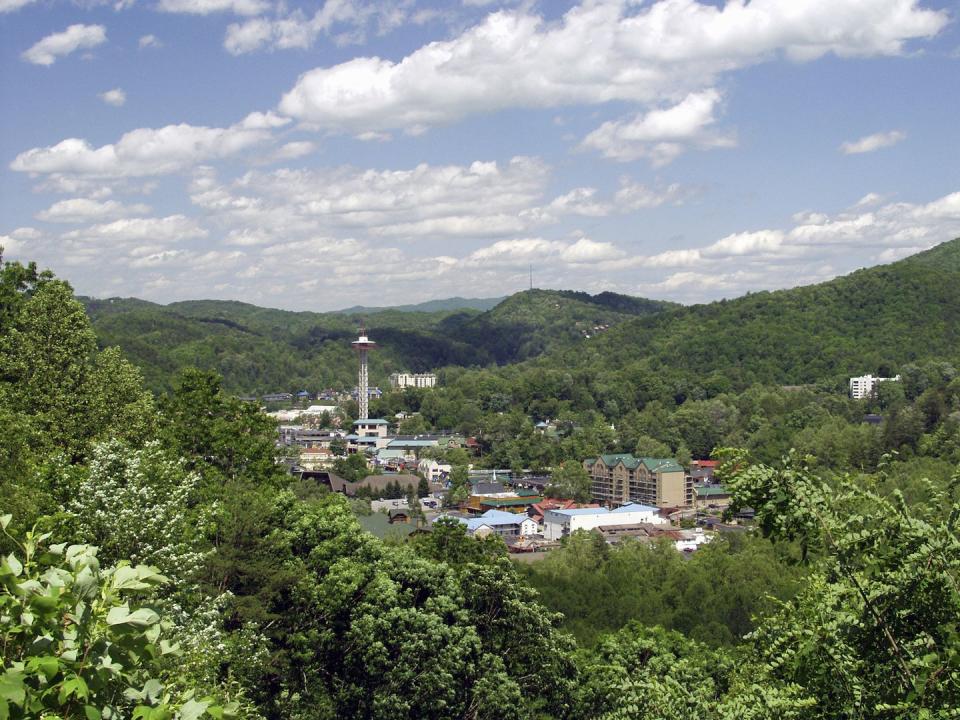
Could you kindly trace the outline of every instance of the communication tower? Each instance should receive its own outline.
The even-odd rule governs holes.
[[[359,359],[358,394],[359,420],[369,420],[368,352],[376,348],[376,343],[370,340],[366,335],[365,324],[361,323],[358,340],[352,342],[353,347],[358,351]]]

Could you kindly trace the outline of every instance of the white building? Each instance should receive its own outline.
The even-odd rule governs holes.
[[[849,381],[850,394],[852,398],[857,399],[872,397],[876,394],[876,389],[879,383],[893,381],[900,381],[901,377],[899,374],[892,378],[876,377],[869,374],[868,375],[857,377],[851,377]]]
[[[546,510],[543,521],[545,540],[558,540],[578,530],[591,530],[595,528],[614,525],[657,524],[668,524],[667,520],[659,516],[657,507],[631,503],[612,510],[604,508],[583,508],[560,510]]]
[[[401,389],[410,387],[413,388],[431,388],[436,386],[436,374],[432,373],[392,373],[389,378],[392,387]]]
[[[418,470],[430,483],[437,482],[450,475],[452,469],[452,465],[440,463],[434,459],[422,459],[418,464]]]
[[[302,415],[313,415],[320,416],[325,412],[332,415],[336,414],[339,408],[337,405],[312,405],[302,411]]]

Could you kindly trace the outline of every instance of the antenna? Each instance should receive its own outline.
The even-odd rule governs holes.
[[[533,274],[532,265],[531,263],[529,267],[530,288],[531,292],[533,289]]]

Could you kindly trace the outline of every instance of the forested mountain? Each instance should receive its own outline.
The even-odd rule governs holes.
[[[609,293],[592,296],[579,292],[535,290],[516,293],[485,312],[469,309],[416,312],[384,308],[372,314],[291,312],[220,300],[180,302],[164,306],[133,299],[84,300],[102,346],[117,345],[141,368],[150,387],[167,390],[172,373],[190,365],[222,373],[226,389],[240,393],[352,385],[355,376],[349,343],[363,319],[380,348],[370,357],[373,382],[384,385],[390,372],[431,370],[446,366],[479,367],[510,364],[537,358],[548,367],[618,370],[639,360],[688,382],[722,375],[722,387],[744,388],[756,382],[775,384],[839,383],[852,374],[893,372],[897,365],[933,357],[956,357],[960,330],[960,239],[895,263],[866,269],[820,284],[780,291],[752,293],[740,298],[689,307]]]
[[[565,353],[555,361],[564,367],[586,362],[613,370],[639,358],[694,378],[720,373],[735,387],[744,388],[755,382],[785,385],[843,381],[846,377],[867,373],[891,374],[897,365],[929,358],[956,358],[960,350],[960,238],[900,262],[869,268],[820,284],[780,291],[752,293],[737,299],[674,309],[625,322],[590,343],[590,352]]]
[[[470,309],[411,312],[384,308],[368,318],[364,314],[292,312],[227,301],[191,301],[160,305],[134,299],[83,300],[102,346],[119,345],[127,356],[142,369],[149,387],[169,390],[171,377],[179,369],[192,366],[221,372],[226,389],[239,393],[254,393],[301,388],[348,387],[355,382],[355,364],[350,343],[364,319],[370,335],[380,346],[371,356],[371,379],[385,385],[388,374],[398,371],[422,372],[444,366],[482,366],[514,362],[539,355],[544,351],[578,345],[599,326],[609,327],[639,314],[655,312],[671,304],[607,293],[593,297],[587,294],[536,290],[516,294],[485,313]]]

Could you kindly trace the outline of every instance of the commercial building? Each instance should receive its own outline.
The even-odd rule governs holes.
[[[876,377],[869,374],[863,376],[851,377],[849,381],[850,394],[853,399],[862,399],[872,397],[876,394],[876,389],[880,382],[900,381],[901,377],[899,374],[892,378],[882,377]]]
[[[658,525],[668,524],[667,520],[659,516],[657,507],[632,503],[610,510],[603,508],[585,508],[545,510],[543,517],[544,538],[548,540],[558,540],[578,530],[589,530],[609,526],[621,526],[645,524]]]
[[[437,376],[433,373],[392,373],[389,378],[392,387],[400,389],[407,388],[431,388],[436,386]]]
[[[676,460],[665,458],[637,458],[630,454],[608,454],[584,461],[584,466],[591,478],[591,488],[593,499],[611,505],[630,503],[640,503],[657,507],[693,507],[695,500],[693,482]]]

